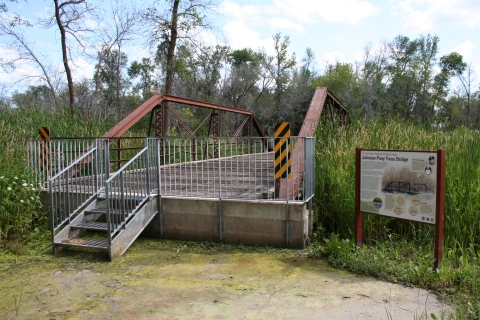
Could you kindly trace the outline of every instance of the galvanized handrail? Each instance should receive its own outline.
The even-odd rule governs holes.
[[[290,155],[292,178],[275,181],[274,153],[265,148],[266,141],[273,141],[274,137],[259,137],[255,138],[247,137],[163,137],[158,139],[161,164],[159,174],[161,184],[159,188],[161,196],[175,196],[209,198],[227,198],[243,200],[256,200],[260,199],[279,200],[286,200],[288,194],[289,201],[296,201],[309,202],[314,195],[314,138],[308,137],[289,137],[292,151]],[[275,185],[280,182],[289,190],[283,190],[283,195],[275,195]]]
[[[71,221],[84,205],[91,201],[103,187],[104,176],[108,176],[108,140],[104,139],[97,139],[86,153],[80,156],[74,161],[64,168],[49,180],[51,223],[52,237],[56,231]]]
[[[110,178],[105,181],[106,213],[108,235],[110,244],[117,233],[124,228],[128,222],[149,198],[158,180],[157,154],[155,144],[151,142],[151,139],[147,139],[146,146],[119,170],[113,174]]]
[[[32,140],[26,141],[27,153],[27,158],[29,166],[34,170],[36,182],[42,184],[47,182],[53,177],[64,170],[69,165],[77,160],[81,156],[90,150],[94,144],[96,140],[95,138],[51,138],[50,142],[44,142],[47,149],[47,159],[43,159],[43,154],[40,142],[37,140]]]

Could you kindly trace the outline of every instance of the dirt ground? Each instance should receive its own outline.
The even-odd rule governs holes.
[[[51,255],[47,242],[43,251],[22,255],[16,265],[14,255],[2,255],[0,260],[0,319],[242,319],[416,319],[434,314],[439,320],[443,312],[450,310],[436,296],[424,290],[383,282],[370,277],[359,276],[333,268],[323,261],[308,258],[305,252],[264,248],[247,248],[147,239],[139,239],[124,256],[109,263],[103,254],[67,250],[56,256]]]

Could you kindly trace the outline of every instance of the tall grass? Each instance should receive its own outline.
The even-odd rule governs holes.
[[[355,154],[355,148],[397,150],[436,150],[442,148],[446,149],[446,186],[445,209],[445,245],[450,248],[458,246],[466,248],[473,244],[476,248],[480,247],[480,139],[478,132],[465,128],[459,128],[453,131],[446,131],[420,126],[397,119],[386,120],[358,121],[344,128],[321,127],[317,132],[316,143],[316,194],[315,201],[316,223],[328,232],[334,232],[348,238],[353,234],[354,220]],[[370,215],[364,215],[364,230],[366,241],[374,241],[383,240],[392,233],[409,240],[417,240],[425,244],[432,243],[434,231],[433,227],[416,223]]]
[[[52,137],[100,137],[106,132],[115,124],[111,121],[97,118],[86,118],[78,114],[72,119],[69,110],[62,110],[53,112],[32,108],[19,108],[17,109],[0,109],[0,123],[3,123],[4,128],[9,131],[14,132],[17,139],[21,140],[32,139],[36,139],[38,134],[39,127],[46,126],[50,126],[50,133]]]

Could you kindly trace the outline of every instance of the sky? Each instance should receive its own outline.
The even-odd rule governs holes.
[[[216,34],[235,50],[249,47],[253,49],[263,48],[268,54],[273,52],[272,36],[277,33],[289,36],[291,53],[295,53],[298,61],[304,56],[307,47],[312,49],[315,55],[318,71],[322,71],[326,64],[337,61],[354,63],[362,60],[364,49],[368,46],[374,47],[384,41],[391,42],[398,34],[414,39],[428,34],[440,37],[438,58],[454,51],[463,55],[464,61],[471,65],[477,75],[475,83],[480,81],[480,0],[299,0],[220,0],[220,5],[210,17],[216,29]],[[34,27],[29,29],[27,34],[43,58],[60,67],[62,62],[58,32],[53,28],[47,30]],[[44,17],[51,9],[52,1],[40,0],[19,1],[16,3],[7,3],[10,11],[21,15],[31,21]],[[95,63],[79,55],[75,59],[73,69],[77,81],[84,77],[91,79]],[[0,71],[0,83],[13,83],[24,75],[37,72],[28,66],[21,66],[10,72]],[[127,49],[130,62],[148,55],[148,49],[138,44]],[[5,49],[0,36],[0,55],[7,57],[15,54]],[[212,34],[208,34],[203,36],[207,43],[219,43]],[[106,6],[110,0],[95,1]]]

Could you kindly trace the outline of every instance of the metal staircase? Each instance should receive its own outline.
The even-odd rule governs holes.
[[[107,139],[96,139],[89,150],[49,180],[49,185],[51,201],[51,225],[54,254],[66,247],[86,248],[107,251],[110,259],[122,255],[150,222],[159,211],[159,202],[157,198],[157,192],[159,184],[158,166],[159,162],[158,143],[157,139],[147,139],[145,148],[143,149],[117,172],[110,174],[110,163]]]

